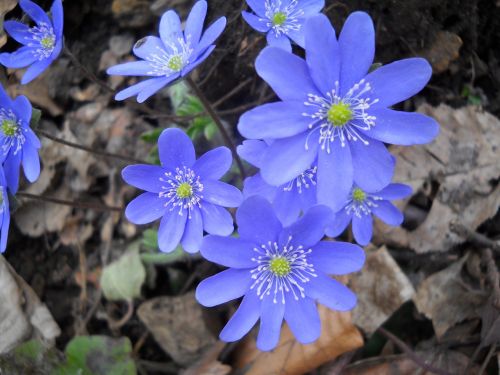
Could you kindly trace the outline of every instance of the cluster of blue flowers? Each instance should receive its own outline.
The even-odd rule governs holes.
[[[366,256],[359,245],[324,239],[340,235],[352,221],[353,236],[360,245],[367,245],[372,238],[373,214],[390,225],[401,225],[404,216],[390,201],[411,195],[411,189],[404,184],[392,183],[395,161],[385,144],[412,145],[431,142],[438,133],[438,123],[423,114],[396,111],[390,108],[420,91],[430,79],[432,69],[424,59],[412,58],[395,62],[371,71],[375,51],[374,24],[366,13],[356,12],[350,15],[338,37],[328,18],[321,13],[325,0],[246,0],[254,13],[243,12],[242,17],[256,30],[267,34],[268,45],[258,56],[255,65],[258,74],[275,92],[280,101],[259,106],[242,115],[238,125],[241,135],[247,138],[238,148],[238,154],[260,171],[245,180],[243,192],[220,180],[231,166],[233,156],[227,147],[219,147],[196,158],[194,146],[188,136],[179,129],[164,129],[158,140],[160,165],[131,165],[121,172],[127,183],[145,191],[126,206],[126,216],[132,223],[145,224],[160,220],[158,238],[160,251],[171,252],[180,244],[189,253],[200,251],[203,257],[228,269],[201,282],[195,296],[203,306],[213,306],[243,297],[239,308],[219,335],[223,341],[239,340],[260,320],[257,348],[270,351],[278,344],[283,318],[300,343],[311,343],[320,337],[321,325],[317,309],[318,302],[334,310],[347,311],[356,305],[356,294],[328,275],[343,275],[361,270]],[[135,95],[140,103],[164,87],[186,76],[212,53],[215,41],[225,28],[226,19],[222,16],[203,32],[208,3],[200,0],[195,3],[183,28],[177,13],[168,10],[161,18],[158,36],[147,36],[136,43],[132,52],[140,59],[108,68],[110,74],[147,78],[119,92],[115,98],[120,101]],[[23,95],[12,101],[0,87],[0,128],[2,164],[0,180],[1,247],[5,249],[9,220],[8,192],[16,193],[21,163],[28,181],[35,181],[40,171],[38,152],[41,143],[30,128],[31,105]],[[17,52],[0,54],[0,63],[9,68],[28,67],[21,83],[28,83],[43,71],[61,53],[63,14],[61,0],[55,0],[51,10],[52,18],[30,0],[21,0],[20,5],[36,24],[33,28],[12,20],[5,23],[6,31],[23,46]],[[294,55],[290,40],[305,49],[305,58]],[[236,207],[237,234],[233,235],[234,225],[228,207]]]

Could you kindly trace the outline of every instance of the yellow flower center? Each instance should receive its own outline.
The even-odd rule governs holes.
[[[363,202],[366,198],[366,193],[359,188],[355,188],[352,193],[353,199],[354,200],[357,202]]]
[[[282,277],[287,275],[291,272],[291,268],[290,263],[285,257],[276,257],[270,261],[270,270],[277,276]]]
[[[54,38],[50,36],[45,36],[47,37],[43,37],[40,42],[42,46],[46,49],[50,49],[54,47],[55,42]]]
[[[344,126],[347,122],[351,120],[353,116],[352,110],[351,110],[349,105],[342,102],[338,102],[340,103],[333,104],[330,108],[327,113],[327,118],[330,123],[337,127]]]
[[[170,69],[173,71],[179,71],[182,69],[183,65],[182,57],[179,55],[175,55],[170,58],[167,65],[169,69]]]
[[[9,119],[5,119],[2,121],[1,128],[1,129],[5,136],[13,136],[16,134],[18,127],[17,123],[13,120]]]
[[[283,12],[277,12],[273,15],[272,22],[274,26],[280,26],[284,24],[287,18],[286,14]]]
[[[192,187],[189,183],[185,182],[183,183],[181,183],[177,188],[176,193],[177,197],[182,199],[189,198],[193,195],[193,191]]]

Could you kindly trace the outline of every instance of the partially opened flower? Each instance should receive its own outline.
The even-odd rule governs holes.
[[[305,27],[306,48],[306,60],[278,48],[268,47],[262,51],[256,62],[256,71],[274,90],[282,101],[260,106],[243,114],[238,126],[241,135],[251,139],[275,140],[263,154],[261,172],[263,179],[271,185],[279,186],[298,176],[306,170],[317,160],[317,193],[318,203],[329,205],[335,212],[343,207],[354,184],[366,191],[378,191],[389,184],[393,175],[394,160],[383,143],[410,145],[431,142],[439,132],[438,125],[433,119],[422,114],[402,112],[389,109],[392,105],[404,101],[421,90],[431,77],[432,70],[427,61],[421,58],[411,58],[388,64],[368,73],[373,60],[375,46],[373,22],[366,13],[356,12],[349,16],[338,39],[326,15],[318,15],[310,18]]]
[[[159,90],[180,77],[184,77],[209,56],[215,47],[214,42],[224,30],[226,23],[225,17],[218,18],[203,34],[203,25],[207,10],[207,4],[206,0],[199,0],[193,7],[187,19],[184,32],[181,27],[181,22],[177,13],[171,10],[166,12],[161,18],[159,29],[160,37],[148,36],[138,41],[133,48],[134,54],[142,60],[117,65],[108,69],[107,73],[111,75],[142,76],[149,78],[121,91],[115,96],[115,100],[122,100],[137,95],[138,102],[143,102]]]
[[[294,222],[298,218],[300,214],[305,212],[311,207],[316,204],[316,179],[317,167],[314,163],[311,167],[292,180],[280,186],[273,186],[264,181],[260,172],[252,176],[245,179],[243,193],[245,198],[255,195],[259,195],[265,198],[272,203],[277,216],[284,225],[288,225]],[[264,141],[252,140],[248,140],[243,142],[237,149],[239,155],[248,162],[259,168],[261,165],[261,159],[264,151],[268,146]]]
[[[7,242],[10,223],[10,213],[8,196],[6,179],[4,173],[3,169],[0,165],[0,253],[4,252],[6,248]]]
[[[0,53],[0,63],[8,68],[22,68],[29,67],[21,79],[21,84],[26,84],[30,82],[43,72],[60,54],[63,44],[63,13],[62,0],[54,0],[51,10],[51,18],[36,4],[29,0],[20,0],[19,5],[28,16],[35,22],[35,26],[31,27],[16,21],[5,21],[4,27],[8,34],[23,46],[16,51],[11,53]]]
[[[31,182],[37,181],[40,173],[40,162],[38,150],[41,146],[40,141],[30,127],[30,122],[32,114],[32,107],[28,99],[24,96],[19,96],[12,100],[7,94],[0,84],[0,162],[2,163],[8,187],[11,193],[16,194],[19,183],[20,166],[22,164],[26,178]]]
[[[248,4],[255,14],[243,11],[242,16],[251,27],[260,32],[267,33],[267,40],[269,45],[278,47],[291,52],[291,46],[290,39],[294,41],[298,46],[304,47],[305,42],[304,31],[304,25],[308,18],[319,13],[324,8],[324,0],[246,0]]]
[[[238,226],[239,238],[214,236],[206,236],[202,244],[201,253],[206,259],[230,268],[201,282],[196,291],[196,298],[204,306],[215,306],[243,296],[241,305],[219,335],[222,340],[230,342],[241,339],[260,319],[260,328],[257,340],[257,348],[265,351],[273,349],[278,344],[283,318],[299,341],[304,344],[313,342],[320,336],[321,324],[316,305],[317,301],[333,310],[345,311],[352,309],[356,303],[356,295],[339,282],[327,276],[331,274],[340,275],[358,271],[363,265],[365,258],[363,250],[357,246],[349,243],[321,241],[326,227],[331,221],[331,210],[324,206],[313,206],[302,218],[285,228],[276,216],[270,203],[261,197],[252,197],[243,202],[236,215]]]
[[[327,228],[326,234],[331,237],[335,237],[341,234],[347,227],[350,222],[352,222],[352,230],[356,242],[363,246],[367,245],[370,241],[372,237],[373,225],[373,214],[389,225],[396,226],[401,225],[404,219],[403,214],[389,201],[405,198],[413,193],[411,187],[407,185],[395,183],[389,185],[383,189],[377,192],[367,192],[354,185],[344,207],[339,211],[335,215],[332,225]]]
[[[188,136],[179,129],[167,129],[162,132],[158,141],[158,148],[161,166],[149,165],[134,165],[124,168],[121,174],[127,183],[146,191],[130,202],[126,209],[126,217],[135,224],[146,224],[161,218],[158,234],[159,249],[165,252],[173,251],[180,242],[187,252],[198,252],[204,232],[225,236],[230,235],[234,229],[231,215],[224,207],[238,207],[242,200],[241,192],[234,186],[218,181],[229,169],[232,161],[231,152],[225,147],[220,147],[206,153],[196,160],[194,147]]]

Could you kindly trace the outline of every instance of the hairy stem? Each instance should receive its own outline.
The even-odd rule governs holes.
[[[33,194],[24,192],[17,192],[16,195],[18,197],[52,203],[69,206],[77,208],[87,209],[91,209],[97,211],[112,211],[121,212],[123,208],[119,207],[108,206],[103,204],[96,204],[85,202],[65,200],[57,198],[38,195]]]

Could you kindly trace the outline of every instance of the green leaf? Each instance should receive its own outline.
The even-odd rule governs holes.
[[[176,112],[178,108],[179,108],[186,98],[188,94],[188,86],[182,81],[180,81],[180,82],[176,84],[171,86],[169,89],[170,98],[174,111]]]
[[[146,272],[141,260],[138,249],[133,249],[124,254],[117,260],[104,268],[100,279],[101,287],[105,297],[109,300],[129,300],[141,296],[141,289],[146,277]]]
[[[157,250],[158,248],[158,231],[154,229],[148,229],[143,232],[142,245],[149,249],[153,250]]]
[[[369,69],[369,73],[373,72],[374,71],[383,66],[383,64],[378,62],[376,62],[371,65]]]
[[[156,128],[152,130],[142,133],[140,137],[143,141],[153,144],[156,144],[161,133],[164,129],[165,128]]]
[[[141,253],[141,259],[144,263],[151,264],[158,264],[162,265],[171,264],[183,260],[185,254],[181,246],[178,246],[173,252],[167,253]]]
[[[47,348],[38,340],[31,340],[21,344],[8,353],[0,356],[0,374],[18,375],[35,374],[53,374],[53,371],[64,361],[64,356],[54,348]]]
[[[38,126],[39,122],[41,118],[42,112],[41,110],[34,108],[32,108],[32,115],[30,121],[30,126],[32,129],[36,129]]]

